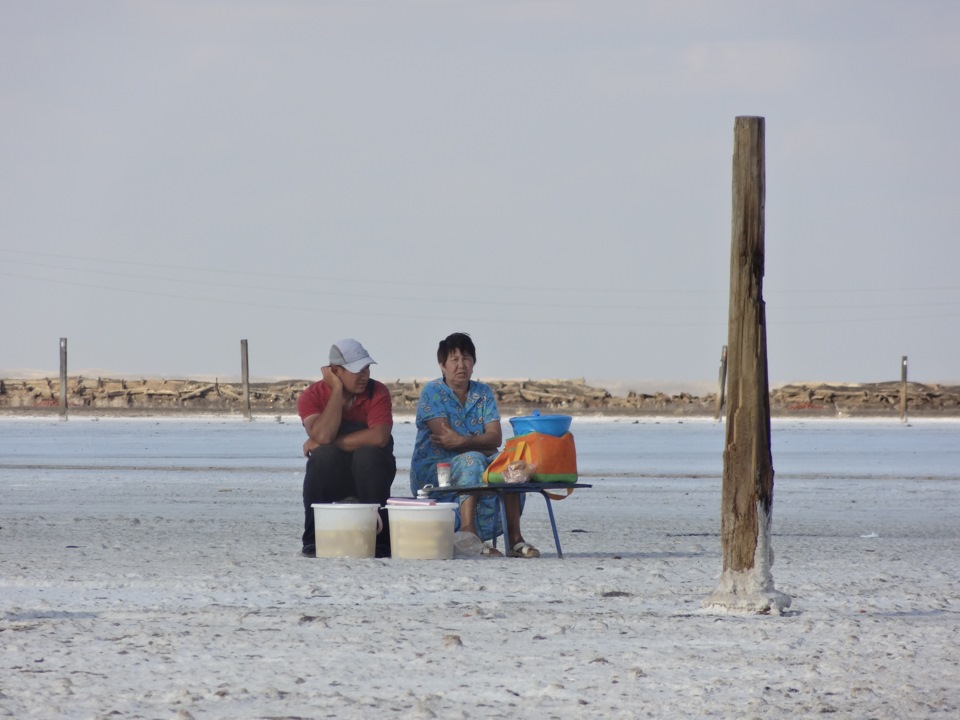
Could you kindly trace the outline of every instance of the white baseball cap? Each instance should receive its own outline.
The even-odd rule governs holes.
[[[329,362],[331,366],[340,366],[353,373],[359,372],[368,366],[376,363],[359,342],[353,339],[347,338],[339,341],[330,347]]]

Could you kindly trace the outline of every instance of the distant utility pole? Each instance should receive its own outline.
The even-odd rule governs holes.
[[[728,391],[721,505],[721,536],[723,568],[718,589],[703,602],[704,606],[758,613],[777,612],[790,605],[791,599],[775,590],[771,570],[773,559],[771,540],[774,471],[772,462],[764,300],[761,293],[764,270],[764,218],[765,184],[764,117],[737,117],[735,123],[733,170],[733,200],[728,333]]]
[[[60,377],[59,400],[59,412],[61,420],[68,420],[67,409],[67,337],[60,337]]]
[[[243,402],[243,411],[245,419],[248,421],[252,419],[251,410],[249,380],[248,347],[248,341],[245,339],[241,339],[241,362],[242,380]]]
[[[902,423],[907,423],[907,366],[908,356],[902,356],[901,365],[900,407],[900,418]]]
[[[719,373],[719,384],[718,391],[715,414],[715,420],[719,420],[725,401],[725,394],[727,370],[727,347],[725,344],[722,349]]]

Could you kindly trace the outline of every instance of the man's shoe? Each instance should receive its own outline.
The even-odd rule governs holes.
[[[303,546],[301,553],[303,556],[307,557],[316,558],[316,544],[310,543]]]

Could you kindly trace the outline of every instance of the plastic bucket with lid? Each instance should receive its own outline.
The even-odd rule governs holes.
[[[320,558],[374,558],[379,519],[379,504],[345,503],[333,503],[331,504],[311,504],[314,512],[315,528],[316,556]]]
[[[437,503],[433,505],[392,505],[388,503],[387,508],[389,519],[391,547],[391,557],[395,559],[452,559],[454,552],[454,531],[456,503]]]

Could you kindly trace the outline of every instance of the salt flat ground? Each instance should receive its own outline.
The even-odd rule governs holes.
[[[302,431],[294,419],[94,420],[29,420],[0,418],[0,715],[18,718],[508,718],[783,718],[951,718],[960,715],[960,428],[957,422],[775,422],[774,580],[794,602],[782,617],[706,613],[700,602],[715,589],[720,570],[719,510],[724,426],[710,422],[574,420],[583,480],[595,486],[554,504],[565,558],[557,559],[542,500],[529,497],[524,532],[545,554],[538,560],[483,558],[444,561],[303,559],[299,554]],[[396,429],[399,464],[407,468],[414,428],[401,422]],[[400,470],[393,494],[409,495],[405,470]]]

